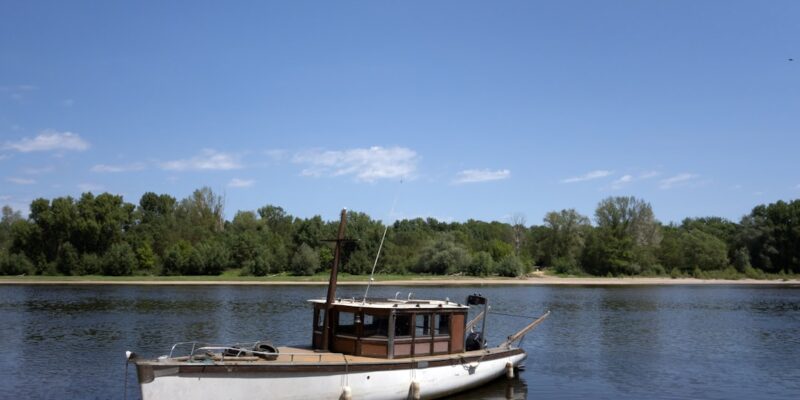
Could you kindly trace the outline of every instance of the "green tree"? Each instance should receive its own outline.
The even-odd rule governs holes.
[[[291,271],[293,275],[313,275],[316,270],[319,266],[319,258],[317,252],[312,249],[311,247],[304,243],[302,243],[292,258],[291,265]]]
[[[201,262],[196,252],[190,243],[181,239],[180,241],[168,248],[164,257],[162,275],[194,275],[198,274],[201,268]]]
[[[548,212],[544,218],[544,235],[541,246],[542,252],[542,261],[545,265],[557,267],[558,272],[567,273],[579,272],[579,259],[584,247],[585,239],[590,227],[589,219],[573,209],[565,209],[558,212]]]
[[[518,257],[514,255],[510,255],[499,262],[496,267],[496,271],[500,276],[509,277],[515,277],[523,275],[524,271],[524,265]]]
[[[435,240],[421,250],[418,262],[414,269],[414,272],[443,275],[466,271],[470,261],[467,251],[461,246],[455,243],[451,235],[441,234]]]
[[[103,273],[106,275],[118,276],[127,275],[131,275],[133,271],[137,268],[137,260],[134,252],[130,245],[124,242],[113,244],[103,258]]]
[[[597,226],[588,237],[582,259],[582,268],[593,275],[632,275],[641,273],[645,270],[654,269],[657,263],[656,253],[662,238],[660,225],[656,220],[650,204],[634,197],[609,197],[600,202],[595,212],[595,218]]]
[[[487,276],[492,274],[495,269],[495,263],[491,255],[484,250],[473,255],[467,267],[467,274],[474,276]]]
[[[200,267],[197,272],[204,275],[218,275],[220,274],[231,265],[231,258],[230,253],[226,247],[219,241],[214,240],[210,240],[198,244],[195,248],[200,265]]]
[[[4,250],[0,250],[0,275],[31,275],[35,273],[34,266],[28,258],[24,254],[14,253],[9,254]]]
[[[6,250],[10,248],[12,243],[12,225],[23,220],[20,211],[15,211],[8,205],[2,207],[2,215],[0,218],[0,249],[4,249]]]
[[[775,273],[785,270],[795,272],[800,272],[800,220],[800,199],[788,203],[783,201],[755,207],[749,215],[742,219],[740,236],[737,241],[748,248],[752,265],[765,271]]]

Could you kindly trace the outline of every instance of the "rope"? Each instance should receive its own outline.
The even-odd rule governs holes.
[[[127,385],[128,371],[128,367],[129,361],[130,360],[126,359],[125,364],[125,368],[124,387],[124,400],[127,400]]]
[[[365,292],[362,304],[365,304],[371,284],[374,280],[374,275],[376,268],[381,252],[385,239],[387,233],[389,228],[389,224],[387,223],[384,230],[374,262]],[[399,187],[398,191],[395,195],[389,215],[389,219],[393,216],[399,193]],[[401,186],[404,181],[401,180]]]
[[[537,319],[540,317],[534,316],[520,315],[503,313],[491,311],[490,314],[493,314],[512,317],[522,318],[531,319]]]

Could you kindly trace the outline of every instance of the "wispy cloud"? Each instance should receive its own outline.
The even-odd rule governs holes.
[[[408,148],[398,147],[385,148],[376,146],[369,148],[359,148],[340,151],[311,150],[295,154],[292,161],[298,164],[302,164],[307,166],[301,173],[307,176],[354,176],[357,181],[373,182],[380,179],[385,179],[409,177],[415,172],[418,159],[417,153]]]
[[[253,186],[255,182],[255,180],[249,180],[237,178],[233,178],[228,184],[227,186],[233,188],[244,188]]]
[[[637,174],[627,174],[613,181],[612,182],[610,188],[614,190],[618,190],[626,186],[635,182],[640,181],[647,180],[659,175],[659,173],[655,171],[648,171]]]
[[[572,177],[561,180],[561,183],[573,183],[591,180],[602,178],[606,177],[612,174],[612,171],[604,170],[595,170],[587,173],[583,175],[575,177]]]
[[[75,100],[73,99],[65,99],[62,101],[62,105],[65,107],[71,107],[75,104]]]
[[[274,161],[281,161],[285,159],[288,155],[287,151],[283,149],[271,149],[264,151],[264,153],[269,158]]]
[[[85,192],[96,191],[101,191],[105,189],[102,185],[91,183],[82,183],[77,185],[77,186],[81,191]]]
[[[239,156],[227,153],[219,152],[212,149],[204,149],[200,154],[191,158],[164,162],[160,164],[162,169],[176,171],[209,170],[228,170],[239,169],[243,167],[239,160]]]
[[[674,187],[683,185],[688,183],[694,180],[699,177],[699,175],[690,173],[683,173],[664,179],[659,182],[659,189],[670,189]]]
[[[9,98],[15,101],[20,101],[25,97],[27,93],[37,90],[37,87],[32,85],[16,85],[12,86],[0,86],[0,92],[9,93]]]
[[[14,150],[25,153],[29,152],[63,150],[82,151],[89,148],[89,143],[83,139],[77,134],[70,132],[60,132],[53,130],[44,130],[38,135],[32,138],[23,138],[17,141],[10,142],[6,142],[4,148]]]
[[[92,172],[105,173],[114,173],[136,171],[144,170],[146,166],[144,163],[132,163],[130,164],[113,165],[103,164],[98,164],[91,167],[90,169]]]
[[[483,182],[508,179],[511,175],[510,170],[506,169],[498,170],[480,169],[470,169],[461,171],[458,173],[453,183],[458,184]]]
[[[627,174],[613,181],[611,185],[612,189],[619,189],[634,181],[634,177],[631,175]]]
[[[52,166],[44,166],[46,167],[31,168],[27,168],[23,169],[23,173],[30,175],[37,175],[46,174],[54,171],[56,169]]]
[[[22,185],[31,185],[36,184],[36,180],[32,179],[15,177],[6,178],[7,181],[15,184]]]

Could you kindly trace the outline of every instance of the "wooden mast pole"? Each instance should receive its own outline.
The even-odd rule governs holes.
[[[340,260],[341,251],[341,247],[344,240],[344,234],[346,222],[346,209],[342,209],[341,213],[340,222],[334,254],[334,258],[332,267],[330,277],[325,306],[325,311],[323,320],[322,341],[322,350],[325,351],[329,350],[330,334],[330,312],[332,308],[332,304],[335,298],[338,273],[338,268]]]

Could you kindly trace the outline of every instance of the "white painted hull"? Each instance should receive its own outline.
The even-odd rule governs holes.
[[[422,399],[438,398],[479,386],[506,374],[507,363],[517,366],[526,358],[524,352],[490,360],[422,368],[351,372],[346,374],[339,372],[293,372],[271,371],[267,372],[193,373],[168,374],[161,376],[156,375],[151,382],[140,384],[143,400],[187,399],[200,399],[229,400],[246,399],[250,400],[341,399],[345,387],[349,387],[354,400],[362,399],[379,400],[409,399],[412,381],[418,382]]]

